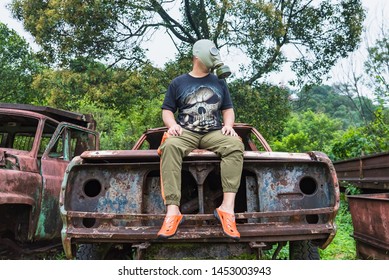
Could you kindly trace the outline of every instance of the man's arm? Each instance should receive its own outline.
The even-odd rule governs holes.
[[[182,127],[179,125],[177,123],[174,116],[173,112],[169,110],[163,109],[162,112],[162,118],[165,125],[168,129],[168,132],[170,135],[179,136],[182,134]]]
[[[237,136],[237,134],[234,130],[233,127],[235,119],[235,116],[233,108],[231,108],[222,111],[222,114],[224,125],[222,128],[222,133],[225,135]]]

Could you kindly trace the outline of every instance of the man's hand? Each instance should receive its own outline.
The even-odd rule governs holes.
[[[162,118],[164,123],[167,128],[168,126],[168,134],[175,136],[179,136],[182,135],[182,127],[178,124],[176,123],[175,118],[173,112],[169,110],[163,109],[162,112]]]
[[[221,130],[224,135],[238,136],[238,135],[235,131],[231,126],[223,126]]]
[[[176,136],[180,136],[182,133],[182,127],[180,125],[176,124],[172,126],[168,129],[168,133],[171,135]]]

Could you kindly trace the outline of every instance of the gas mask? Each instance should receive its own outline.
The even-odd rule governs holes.
[[[219,51],[216,47],[212,41],[205,39],[201,39],[196,42],[193,46],[193,56],[199,58],[202,63],[212,72],[216,69],[216,74],[219,79],[224,79],[231,75],[230,68],[222,62]]]

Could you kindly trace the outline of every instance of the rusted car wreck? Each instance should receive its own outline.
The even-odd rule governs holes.
[[[352,184],[360,189],[361,194],[351,195],[347,196],[351,213],[354,230],[352,235],[356,242],[357,257],[361,259],[389,259],[389,152],[384,152],[373,154],[345,160],[339,161],[334,163],[340,183],[344,183]]]
[[[300,153],[273,152],[266,141],[256,129],[247,124],[236,124],[235,129],[245,144],[244,165],[240,189],[236,199],[236,210],[237,226],[241,234],[241,239],[237,242],[226,237],[212,214],[222,197],[219,169],[220,160],[214,153],[204,150],[194,150],[184,159],[181,210],[185,217],[185,221],[179,228],[175,236],[166,240],[157,240],[157,233],[164,218],[165,208],[160,194],[159,161],[157,150],[166,127],[147,130],[131,150],[123,151],[97,151],[85,152],[72,160],[68,166],[63,182],[60,197],[60,204],[63,221],[62,241],[67,258],[89,259],[114,258],[124,251],[134,258],[148,258],[147,252],[155,246],[160,246],[185,244],[187,252],[189,244],[206,244],[208,251],[213,251],[212,246],[222,246],[222,252],[233,246],[243,246],[260,255],[265,250],[274,249],[273,258],[277,258],[280,249],[289,242],[289,259],[319,259],[318,247],[325,248],[332,240],[336,232],[334,221],[339,205],[339,188],[335,170],[327,155],[318,152]],[[168,258],[172,255],[166,254],[162,258]]]
[[[99,148],[98,136],[95,130],[95,122],[91,115],[80,114],[48,107],[19,104],[0,103],[0,256],[15,257],[25,254],[44,251],[61,244],[60,234],[62,227],[62,222],[59,210],[59,195],[62,181],[66,167],[72,158],[87,150],[95,150]]]

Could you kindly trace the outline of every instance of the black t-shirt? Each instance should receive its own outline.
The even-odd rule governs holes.
[[[174,114],[178,110],[177,122],[184,128],[197,132],[204,133],[212,130],[221,129],[222,125],[221,120],[221,111],[226,109],[233,108],[233,106],[228,88],[225,80],[218,79],[213,73],[201,78],[195,78],[188,74],[184,74],[174,79],[169,86],[161,109],[171,110]]]

